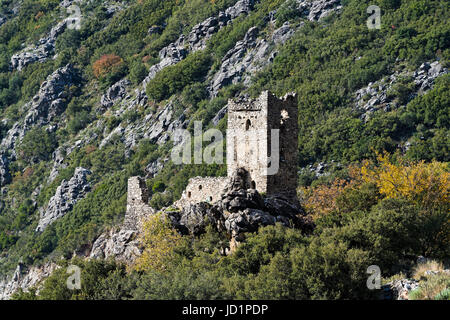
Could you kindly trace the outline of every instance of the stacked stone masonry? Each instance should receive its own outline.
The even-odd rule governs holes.
[[[192,204],[202,202],[214,203],[221,199],[221,195],[226,186],[228,182],[228,177],[196,177],[190,179],[188,184],[180,199],[174,205],[178,207],[183,207],[188,204]]]
[[[298,148],[298,122],[297,98],[295,93],[289,93],[280,99],[268,91],[264,91],[257,99],[241,98],[234,100],[230,99],[228,103],[227,154],[227,177],[199,177],[191,178],[180,200],[174,203],[176,207],[182,208],[189,204],[204,202],[214,203],[219,201],[236,169],[242,168],[249,172],[247,185],[268,196],[281,195],[289,199],[296,199],[297,179],[296,175]],[[124,224],[133,224],[132,217],[145,215],[154,211],[148,204],[149,196],[145,184],[145,180],[139,177],[131,177],[128,183],[128,194],[127,213],[126,217],[131,217]]]

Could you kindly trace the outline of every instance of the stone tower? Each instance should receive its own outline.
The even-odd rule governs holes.
[[[297,185],[298,139],[298,119],[297,98],[295,93],[286,94],[283,98],[278,98],[268,91],[264,91],[257,99],[250,99],[228,100],[227,160],[227,174],[230,178],[239,167],[247,170],[249,174],[248,186],[268,195],[283,195],[289,198],[295,198]]]
[[[122,227],[126,230],[139,230],[142,219],[154,213],[154,210],[148,205],[149,197],[149,193],[146,184],[145,179],[136,176],[128,179],[127,207],[124,222]]]

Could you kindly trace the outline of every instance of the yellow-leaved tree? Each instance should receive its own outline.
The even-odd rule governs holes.
[[[424,161],[416,162],[410,162],[403,159],[399,159],[397,164],[392,163],[389,154],[385,153],[383,154],[377,154],[377,164],[367,161],[364,162],[361,170],[362,177],[365,182],[371,182],[376,184],[381,194],[388,198],[405,198],[411,200],[425,208],[430,209],[434,207],[446,207],[449,205],[450,179],[448,164],[435,161],[426,164]]]
[[[337,178],[326,184],[320,184],[316,186],[304,187],[300,187],[298,191],[299,198],[302,200],[302,204],[308,213],[312,215],[314,219],[318,218],[331,212],[338,209],[337,199],[347,190],[352,188],[356,188],[361,185],[362,181],[359,167],[358,167],[352,165],[347,168],[349,177],[348,180]]]
[[[157,213],[146,220],[143,224],[143,233],[140,240],[142,245],[144,248],[142,255],[135,261],[134,269],[138,271],[151,271],[149,270],[163,271],[167,270],[167,266],[172,262],[175,257],[175,249],[180,245],[182,238],[171,225],[166,216],[160,213]]]

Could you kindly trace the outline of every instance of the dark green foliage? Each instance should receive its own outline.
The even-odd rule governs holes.
[[[202,51],[188,56],[187,58],[174,66],[170,66],[159,72],[156,76],[147,86],[146,91],[149,97],[158,101],[168,98],[173,94],[181,90],[188,85],[202,80],[211,65],[212,59],[208,53]]]
[[[152,189],[153,193],[165,191],[163,190],[166,188],[165,184],[161,181],[157,181],[153,184]]]
[[[37,127],[30,130],[24,137],[17,149],[18,158],[24,162],[29,163],[36,162],[40,160],[46,160],[50,159],[52,151],[56,148],[56,142],[54,134],[48,133],[44,128]]]
[[[12,298],[15,300],[92,300],[98,299],[107,300],[117,300],[127,298],[129,289],[124,281],[125,271],[125,266],[112,261],[91,260],[87,261],[75,258],[70,261],[63,262],[61,268],[57,269],[45,283],[37,296],[34,290],[26,293],[22,291],[17,292]],[[81,282],[81,289],[70,290],[67,286],[67,280],[70,275],[67,272],[69,265],[74,265],[80,268],[81,272],[80,278]]]
[[[136,61],[138,62],[134,62],[130,68],[130,79],[133,83],[138,84],[146,77],[148,73],[146,68],[144,64],[140,61]]]
[[[84,105],[81,99],[76,97],[69,103],[66,110],[66,114],[68,115],[69,119],[67,127],[70,133],[75,134],[85,127],[91,122],[92,118],[90,114],[91,109],[90,106]]]

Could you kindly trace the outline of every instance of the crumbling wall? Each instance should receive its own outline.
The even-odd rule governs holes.
[[[145,180],[141,177],[136,176],[128,179],[127,207],[124,221],[122,229],[127,230],[140,230],[140,228],[144,218],[150,215],[155,213],[154,209],[148,205],[149,195]]]
[[[295,94],[286,94],[283,98],[278,98],[270,93],[268,96],[268,127],[271,129],[279,129],[279,166],[277,174],[267,176],[267,195],[284,195],[290,198],[296,198],[296,190],[298,182],[297,168],[298,160],[298,115],[297,98]],[[271,150],[271,141],[269,132],[268,145],[268,150]]]
[[[213,203],[221,199],[221,195],[228,182],[228,177],[196,177],[190,179],[187,186],[180,199],[174,205],[178,207],[183,207],[189,204],[193,204],[201,202],[208,202]]]

